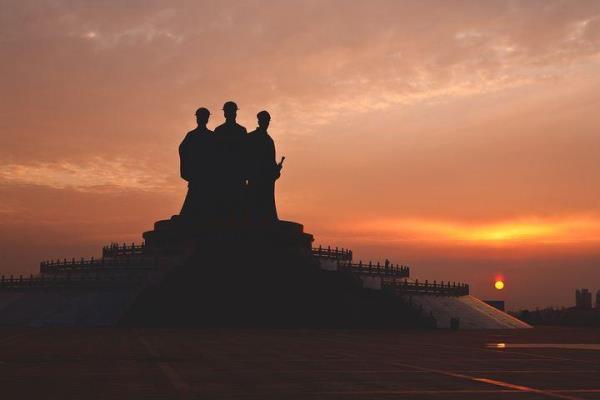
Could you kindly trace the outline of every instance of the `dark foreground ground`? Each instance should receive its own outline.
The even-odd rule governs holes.
[[[124,399],[147,398],[252,399],[462,399],[600,399],[600,329],[560,328],[540,328],[518,331],[323,330],[177,329],[19,329],[1,328],[0,333],[0,393],[2,399]],[[513,343],[596,344],[585,349],[546,348],[510,348]],[[498,343],[507,343],[504,349],[487,348]]]

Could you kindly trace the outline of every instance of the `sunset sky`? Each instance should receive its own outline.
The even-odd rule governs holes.
[[[410,265],[415,278],[469,281],[474,295],[487,299],[505,299],[511,308],[574,304],[574,288],[600,289],[600,1],[482,1],[126,1],[0,1],[0,273],[36,273],[40,259],[99,256],[101,246],[112,241],[141,242],[141,232],[152,229],[153,222],[179,212],[186,188],[179,173],[177,148],[187,131],[195,127],[194,109],[203,105],[211,110],[210,129],[222,123],[222,102],[234,99],[240,107],[238,122],[252,130],[257,112],[265,108],[272,114],[270,133],[286,163],[277,187],[279,218],[302,222],[319,244],[353,248],[357,259],[389,260]],[[493,287],[496,276],[505,278],[506,288],[500,293]]]

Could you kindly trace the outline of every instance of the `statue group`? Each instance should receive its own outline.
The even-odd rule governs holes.
[[[227,101],[223,107],[225,122],[212,131],[206,127],[211,114],[207,108],[199,108],[196,112],[197,127],[188,133],[179,148],[181,177],[188,182],[188,191],[180,214],[186,218],[203,221],[232,221],[272,222],[278,220],[274,194],[275,182],[280,176],[283,160],[277,164],[274,143],[268,132],[271,117],[267,111],[262,111],[257,114],[258,126],[253,132],[248,133],[246,129],[236,122],[238,107],[234,101]]]

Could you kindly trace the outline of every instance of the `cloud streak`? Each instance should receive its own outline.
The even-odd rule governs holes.
[[[67,162],[43,163],[26,165],[20,164],[12,164],[0,165],[0,183],[14,185],[32,185],[43,186],[55,189],[74,189],[83,191],[130,190],[140,190],[160,192],[166,192],[173,187],[169,182],[168,175],[160,175],[154,171],[141,168],[137,160],[127,159],[106,160],[101,158],[96,158],[87,162],[78,164]]]
[[[498,246],[559,245],[582,244],[597,246],[600,241],[600,218],[593,216],[564,216],[549,218],[532,217],[501,221],[495,221],[479,223],[467,223],[460,221],[456,221],[407,218],[403,219],[385,219],[360,222],[354,221],[341,229],[372,241],[391,242],[395,241],[399,242],[440,243],[473,246]]]

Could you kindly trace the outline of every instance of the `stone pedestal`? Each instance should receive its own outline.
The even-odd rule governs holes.
[[[308,298],[312,287],[319,284],[321,272],[317,261],[312,255],[313,236],[304,232],[301,224],[285,221],[261,225],[249,223],[198,223],[176,216],[168,220],[155,222],[154,231],[144,232],[145,250],[148,254],[167,255],[177,260],[160,282],[146,290],[135,303],[125,319],[129,323],[148,325],[263,325],[269,322],[280,324],[289,318],[298,319],[298,313],[311,314],[314,307]]]
[[[265,250],[270,249],[276,251],[286,250],[310,255],[313,239],[312,235],[304,232],[303,225],[294,222],[284,221],[278,221],[266,224],[249,223],[205,222],[201,223],[187,219],[177,215],[168,220],[157,221],[154,225],[154,230],[143,233],[147,252],[176,253],[194,247],[205,247],[210,246],[213,251],[214,247],[222,249],[224,258],[239,253],[240,250],[252,247],[258,251],[260,246]]]
[[[146,288],[122,319],[121,324],[128,326],[201,326],[224,327],[228,326],[297,327],[393,326],[418,324],[418,313],[405,305],[399,297],[377,290],[364,289],[362,281],[350,272],[323,271],[311,251],[312,235],[305,233],[301,224],[283,221],[267,225],[245,224],[199,224],[174,216],[169,220],[156,222],[154,230],[143,234],[146,241],[145,251],[176,260],[162,278]]]

